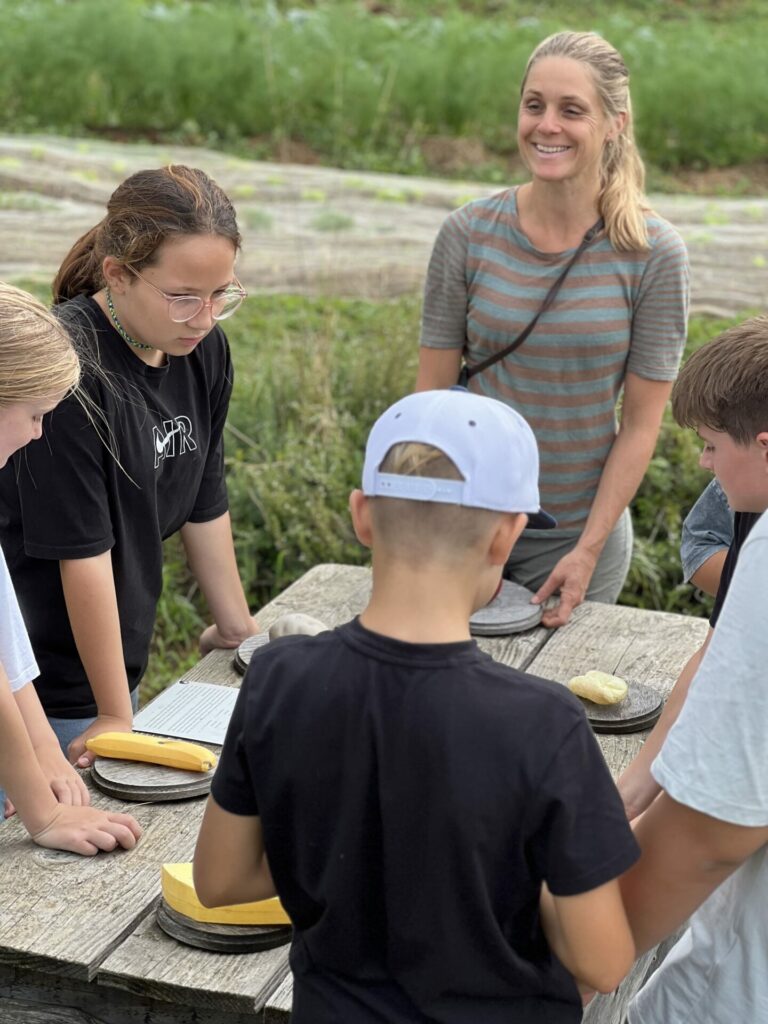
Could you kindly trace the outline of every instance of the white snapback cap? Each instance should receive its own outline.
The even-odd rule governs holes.
[[[538,485],[539,463],[537,444],[530,426],[520,414],[500,401],[472,393],[461,387],[419,392],[401,399],[384,412],[374,424],[367,442],[362,481],[364,495],[446,503],[501,512],[526,513],[529,517],[528,526],[538,530],[556,527],[556,520],[540,508]],[[385,473],[379,469],[393,445],[407,442],[427,444],[439,449],[452,460],[464,479],[450,480]]]

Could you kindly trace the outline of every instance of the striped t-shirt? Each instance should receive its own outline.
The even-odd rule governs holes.
[[[616,405],[627,370],[647,379],[671,381],[676,376],[686,337],[689,285],[688,255],[682,239],[669,223],[650,211],[646,216],[650,249],[644,252],[615,252],[605,233],[589,244],[567,275],[555,299],[518,350],[471,379],[473,390],[506,401],[528,419],[538,440],[541,460],[540,485],[542,505],[557,518],[560,529],[580,528],[585,521],[616,433]],[[539,252],[523,234],[517,214],[516,189],[509,189],[488,198],[474,201],[449,214],[439,233],[430,260],[425,290],[421,343],[425,347],[462,349],[469,367],[509,345],[539,310],[549,289],[572,257],[573,250],[553,254]]]

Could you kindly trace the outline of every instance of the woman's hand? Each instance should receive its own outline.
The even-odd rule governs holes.
[[[91,767],[96,756],[93,752],[86,750],[85,744],[87,739],[105,732],[132,732],[132,719],[127,719],[104,715],[99,715],[95,721],[69,744],[67,753],[70,762],[80,768]]]
[[[557,563],[547,579],[534,596],[533,603],[541,604],[556,591],[560,590],[560,600],[557,605],[544,611],[542,617],[542,625],[553,628],[564,625],[569,621],[572,611],[584,600],[597,563],[597,558],[589,552],[577,546]]]

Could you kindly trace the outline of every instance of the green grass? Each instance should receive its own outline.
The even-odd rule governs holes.
[[[251,607],[256,611],[316,563],[368,564],[368,552],[356,542],[347,513],[348,493],[359,484],[364,444],[371,425],[384,408],[413,388],[417,366],[420,302],[416,297],[384,302],[266,296],[250,298],[227,326],[237,372],[226,437],[226,467],[238,565]],[[636,550],[621,603],[705,616],[712,602],[682,583],[679,556],[681,522],[711,476],[697,466],[700,443],[692,431],[678,429],[667,411],[655,455],[632,506]],[[166,542],[163,594],[160,601],[149,669],[141,689],[145,700],[197,661],[196,640],[208,618],[201,596],[186,567],[178,537]],[[691,320],[687,355],[733,322],[701,317]],[[46,299],[46,285],[36,278],[14,282]]]
[[[412,389],[416,370],[420,303],[413,298],[387,303],[273,296],[250,299],[228,326],[237,372],[227,436],[227,471],[238,561],[251,605],[256,610],[315,564],[328,561],[366,565],[369,555],[355,540],[347,514],[348,493],[358,485],[365,439],[372,423],[385,406]],[[636,540],[635,557],[621,601],[636,606],[707,615],[710,603],[682,582],[678,550],[682,520],[710,477],[698,467],[699,442],[692,432],[680,430],[667,414],[656,454],[633,505]],[[206,613],[184,565],[179,545],[173,540],[167,548],[166,587],[159,610],[156,637],[144,692],[153,692],[196,660],[195,643]],[[700,317],[691,322],[689,352],[726,327],[727,323]]]
[[[564,27],[599,30],[622,50],[631,69],[641,152],[661,173],[683,167],[720,167],[764,159],[767,150],[768,68],[754,42],[768,35],[768,12],[757,2],[683,4],[646,0],[618,8],[605,0],[581,5],[569,0],[549,4],[498,0],[424,2],[392,0],[391,14],[374,16],[353,0],[310,5],[257,2],[126,2],[34,0],[0,0],[0,125],[3,129],[112,132],[122,137],[160,137],[220,146],[255,155],[271,155],[281,139],[301,139],[327,162],[370,169],[424,172],[421,142],[429,136],[470,137],[483,141],[489,160],[461,172],[482,177],[508,175],[507,158],[514,153],[516,97],[526,56],[545,34]]]

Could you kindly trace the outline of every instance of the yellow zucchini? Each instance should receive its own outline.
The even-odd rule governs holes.
[[[138,761],[198,772],[206,772],[216,766],[217,758],[213,752],[202,746],[188,741],[128,732],[104,732],[88,739],[86,743],[86,748],[102,757]]]
[[[197,898],[192,879],[192,863],[167,863],[162,866],[162,894],[167,904],[173,909],[197,922],[217,924],[246,925],[283,925],[291,923],[279,899],[275,898],[244,904],[212,908],[205,908]]]

